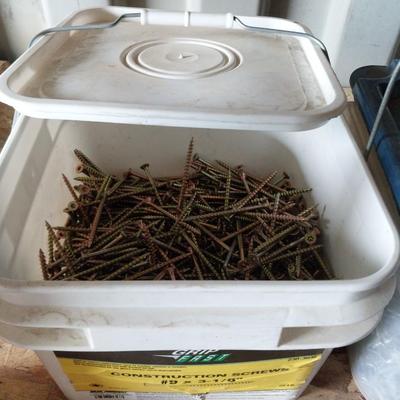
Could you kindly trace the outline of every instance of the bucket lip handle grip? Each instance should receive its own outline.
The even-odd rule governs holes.
[[[136,12],[132,13],[125,13],[120,15],[113,21],[109,23],[74,25],[69,25],[52,27],[41,31],[34,36],[31,40],[28,47],[29,48],[41,37],[52,33],[61,32],[80,31],[87,30],[108,29],[112,28],[125,19],[136,18],[142,17],[143,12]],[[248,30],[263,32],[265,33],[306,38],[310,40],[319,46],[329,62],[330,61],[327,49],[324,43],[319,39],[310,33],[288,30],[277,29],[250,25],[245,23],[237,16],[233,16],[233,21],[237,21],[239,25]]]

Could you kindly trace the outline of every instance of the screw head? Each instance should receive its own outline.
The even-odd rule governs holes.
[[[72,211],[77,211],[79,207],[78,203],[74,202],[76,201],[71,201],[70,203],[69,201],[67,208],[68,210],[74,212]]]
[[[79,185],[77,189],[78,190],[80,194],[85,195],[86,195],[90,194],[91,190],[89,186],[85,185]]]
[[[311,231],[307,233],[306,234],[304,238],[304,239],[307,244],[311,245],[315,244],[317,240],[317,236],[315,232],[313,231]]]
[[[81,164],[78,164],[75,168],[76,173],[83,173],[84,169],[84,165],[80,163]]]

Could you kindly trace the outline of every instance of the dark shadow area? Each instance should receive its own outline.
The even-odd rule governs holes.
[[[5,16],[4,16],[1,7],[0,10],[0,60],[6,60],[10,61],[11,59],[11,51],[8,44],[7,35],[4,27],[3,20]]]
[[[287,17],[287,14],[289,6],[289,0],[281,0],[277,1],[271,0],[270,8],[269,11],[269,15],[274,17],[285,18]]]

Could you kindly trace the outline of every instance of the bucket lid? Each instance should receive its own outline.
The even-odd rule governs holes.
[[[287,20],[265,17],[235,17],[230,14],[201,14],[185,12],[178,13],[119,7],[109,7],[100,9],[88,9],[74,14],[63,22],[61,26],[110,23],[125,13],[136,13],[107,29],[73,30],[48,34],[34,43],[0,78],[0,99],[25,115],[48,119],[80,120],[174,126],[285,131],[312,129],[340,114],[345,106],[345,96],[323,52],[307,38],[248,29],[252,26],[290,31],[305,32],[303,27]]]

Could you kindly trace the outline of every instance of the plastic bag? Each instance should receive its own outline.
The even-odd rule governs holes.
[[[396,290],[393,298],[385,310],[382,320],[376,329],[372,334],[349,348],[350,361],[353,377],[361,393],[365,396],[367,400],[399,400],[400,396],[400,284],[398,279]]]

